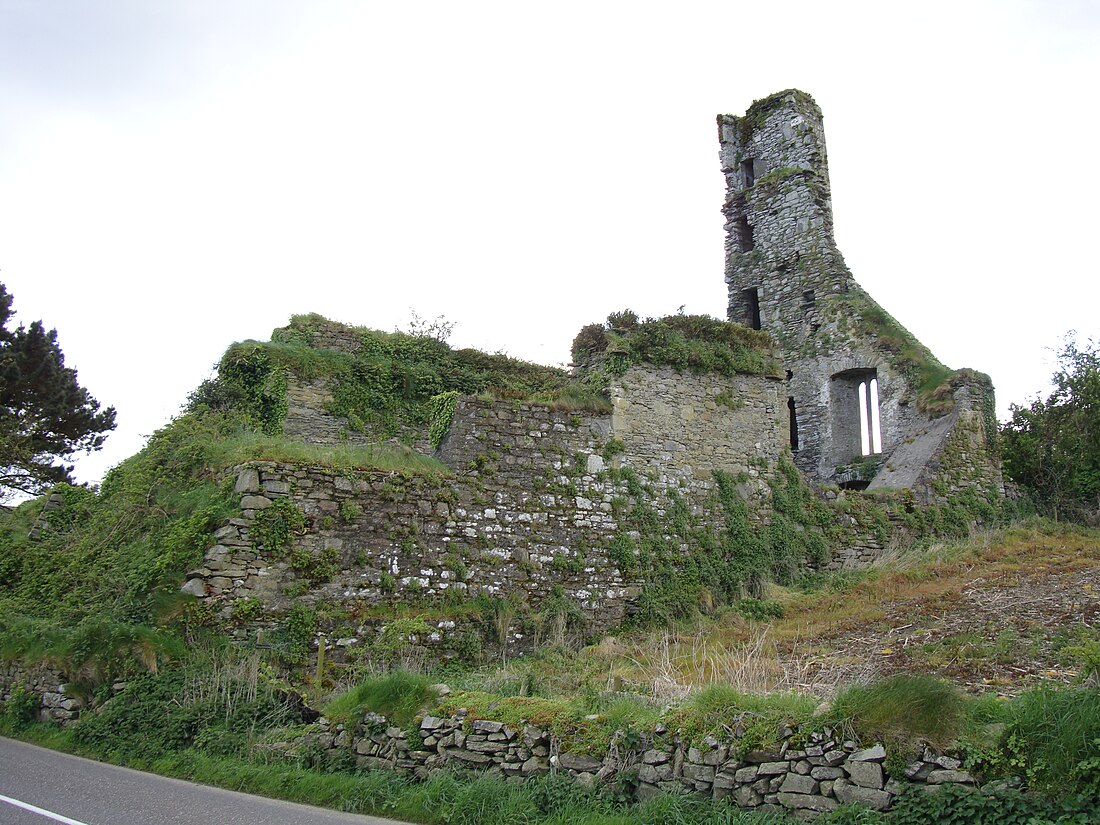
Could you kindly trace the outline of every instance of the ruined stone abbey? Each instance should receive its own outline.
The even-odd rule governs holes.
[[[771,336],[770,366],[737,374],[681,370],[667,364],[635,363],[609,377],[610,411],[573,410],[506,398],[460,395],[437,449],[422,435],[414,444],[449,467],[448,479],[342,472],[282,463],[253,462],[231,469],[242,511],[220,529],[202,567],[193,571],[183,588],[229,614],[242,598],[258,599],[271,617],[302,601],[379,606],[413,599],[418,604],[452,605],[476,595],[512,601],[518,618],[500,617],[494,647],[522,651],[540,634],[560,633],[568,617],[582,638],[597,634],[643,610],[661,610],[659,581],[701,534],[715,547],[736,512],[716,496],[734,488],[748,520],[767,533],[774,559],[762,575],[783,577],[803,562],[830,569],[868,563],[913,523],[913,508],[947,506],[961,496],[992,501],[1003,495],[993,419],[993,390],[988,376],[969,370],[950,371],[857,285],[835,244],[821,110],[808,95],[791,89],[754,103],[744,116],[719,115],[720,159],[726,182],[726,279],[729,289],[728,319]],[[334,387],[326,378],[287,374],[284,437],[318,443],[373,439],[330,410]],[[835,526],[771,510],[777,485],[791,484],[790,461],[802,474],[795,481],[826,504],[878,489],[895,496],[892,510],[875,510],[871,503],[837,512]],[[297,564],[263,546],[257,524],[281,498],[303,513],[307,527],[294,536]],[[357,331],[333,323],[294,330],[310,347],[355,355],[365,346]],[[461,617],[434,621],[428,642],[447,652],[468,643]],[[760,593],[755,571],[728,586],[702,581],[701,589],[727,587],[729,598]],[[349,627],[339,644],[352,649],[370,629]],[[323,561],[329,575],[305,575],[301,558]],[[554,604],[554,621],[534,621]]]

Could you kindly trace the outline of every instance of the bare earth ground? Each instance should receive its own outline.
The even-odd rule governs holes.
[[[901,671],[939,673],[972,692],[996,692],[1010,696],[1043,680],[1070,683],[1079,673],[1065,647],[1096,636],[1100,613],[1100,542],[1079,535],[1014,537],[1011,533],[968,558],[901,573],[886,574],[875,581],[859,584],[853,592],[833,595],[833,601],[856,600],[854,605],[829,605],[829,596],[801,606],[775,627],[780,661],[800,673],[798,683],[819,689]],[[840,612],[834,620],[814,616],[815,608]]]

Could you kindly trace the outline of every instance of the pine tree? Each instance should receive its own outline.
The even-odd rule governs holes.
[[[57,483],[71,480],[72,467],[60,463],[78,451],[93,451],[101,447],[108,432],[115,427],[115,408],[100,409],[100,404],[77,382],[77,371],[65,367],[63,354],[58,344],[56,330],[46,331],[40,321],[10,329],[13,298],[0,283],[0,499],[16,491],[37,494]]]

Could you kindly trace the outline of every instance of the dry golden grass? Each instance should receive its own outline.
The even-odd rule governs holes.
[[[783,605],[784,617],[765,623],[749,621],[732,612],[698,620],[693,627],[640,633],[603,642],[585,652],[607,669],[609,682],[618,679],[662,701],[675,702],[693,690],[718,682],[750,694],[792,690],[830,696],[841,681],[866,678],[893,655],[898,631],[914,623],[950,627],[964,621],[975,593],[1015,587],[1023,582],[1042,591],[1044,579],[1100,567],[1100,533],[1054,529],[1023,528],[979,534],[965,544],[943,545],[884,558],[855,582],[837,589],[805,593],[773,587],[768,596]]]

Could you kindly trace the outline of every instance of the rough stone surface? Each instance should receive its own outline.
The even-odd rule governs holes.
[[[892,797],[887,791],[853,784],[843,779],[838,779],[833,782],[832,791],[838,801],[842,804],[860,804],[878,810],[885,810],[890,804]]]
[[[934,770],[929,773],[925,781],[930,785],[936,785],[948,783],[965,784],[974,784],[974,777],[966,771],[957,770]]]
[[[777,802],[785,808],[823,812],[835,810],[838,806],[836,800],[820,795],[810,795],[780,792],[777,796]]]
[[[988,424],[994,389],[987,376],[961,370],[946,388],[947,409],[922,405],[917,375],[899,353],[898,333],[886,334],[874,320],[882,311],[855,282],[835,244],[829,176],[821,111],[809,95],[790,89],[754,104],[744,117],[725,115],[719,118],[720,159],[726,182],[726,279],[729,289],[728,318],[768,331],[777,342],[789,375],[787,388],[797,426],[796,464],[815,481],[858,486],[912,488],[928,500],[936,497],[946,476],[953,476],[957,484],[989,496],[1003,495],[1003,482],[990,432],[969,440],[963,472],[944,471],[942,466],[955,428],[974,425],[961,419],[973,411]],[[857,387],[874,379],[877,384],[881,437],[881,468],[877,475],[852,464],[863,456]]]
[[[818,781],[809,776],[792,773],[788,773],[785,777],[782,784],[778,790],[783,793],[816,794],[819,789],[819,785]]]
[[[876,762],[854,761],[850,759],[844,767],[852,783],[866,788],[881,789],[884,785],[884,777],[882,766]]]
[[[186,591],[219,604],[230,616],[240,600],[250,596],[263,603],[257,629],[266,627],[298,599],[387,605],[406,601],[454,603],[478,596],[520,596],[533,610],[559,590],[578,607],[585,625],[577,634],[593,635],[627,618],[643,584],[624,574],[609,551],[623,529],[613,503],[631,499],[627,483],[587,459],[602,454],[613,440],[622,446],[611,459],[612,468],[631,468],[651,479],[651,505],[659,508],[672,491],[697,509],[709,506],[714,470],[721,469],[746,479],[740,488],[755,513],[764,509],[771,496],[768,485],[784,445],[782,383],[772,377],[697,375],[665,368],[633,367],[611,384],[612,414],[566,412],[536,405],[461,397],[437,456],[455,472],[443,485],[436,478],[379,472],[342,472],[258,460],[230,470],[240,494],[241,515],[217,529],[217,541],[188,582]],[[276,552],[256,541],[255,519],[277,499],[290,499],[306,517],[307,529]],[[477,629],[475,621],[460,617],[459,621],[438,620],[414,643],[453,655]],[[344,638],[331,655],[349,657],[383,628],[377,621]],[[502,644],[507,654],[522,653],[535,641],[516,626],[505,631]],[[323,581],[311,578],[308,570],[313,563],[333,570]],[[708,758],[717,766],[720,756],[712,749]]]
[[[850,761],[884,762],[887,756],[885,749],[882,745],[876,745],[872,747],[854,752],[848,757]]]
[[[586,755],[565,753],[561,753],[558,757],[558,763],[559,767],[572,771],[583,772],[593,772],[598,770],[603,765],[602,760],[598,760]]]

